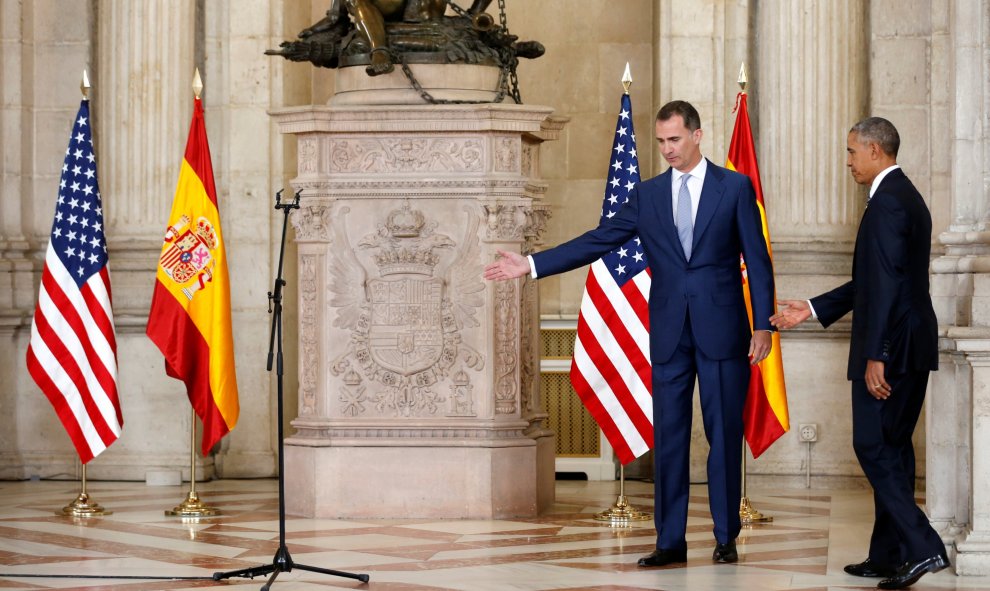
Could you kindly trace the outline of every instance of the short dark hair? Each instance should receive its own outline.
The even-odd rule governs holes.
[[[860,141],[866,143],[876,143],[882,150],[885,153],[896,158],[899,149],[900,141],[899,135],[893,124],[889,121],[880,117],[869,117],[858,122],[850,129],[850,133],[856,133]]]
[[[688,102],[680,100],[675,100],[667,103],[660,108],[656,117],[656,121],[666,121],[675,116],[681,116],[686,127],[692,132],[701,128],[701,121],[697,110]]]

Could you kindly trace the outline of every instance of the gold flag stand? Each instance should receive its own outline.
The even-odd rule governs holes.
[[[773,517],[764,515],[753,507],[750,500],[747,495],[747,467],[745,443],[744,441],[742,453],[742,494],[739,512],[740,520],[743,525],[749,525],[763,523],[769,523],[773,521]]]
[[[60,511],[56,511],[54,515],[79,518],[98,517],[98,516],[111,515],[113,511],[108,511],[88,496],[87,489],[86,464],[82,464],[81,479],[81,491],[74,501],[63,507]]]
[[[186,498],[182,503],[170,510],[165,511],[165,516],[171,516],[187,518],[191,518],[210,517],[220,515],[220,511],[214,507],[206,505],[200,500],[195,488],[196,484],[196,427],[197,417],[193,408],[191,418],[190,489]]]
[[[613,526],[623,526],[635,521],[644,521],[652,519],[652,514],[639,511],[630,506],[627,501],[624,492],[624,466],[620,466],[620,488],[618,497],[612,507],[606,510],[595,514],[594,519],[598,521],[608,521]]]

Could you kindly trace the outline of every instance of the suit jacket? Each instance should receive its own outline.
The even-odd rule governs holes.
[[[881,181],[862,218],[856,240],[851,281],[811,300],[819,321],[827,327],[852,309],[853,317],[847,376],[850,380],[864,378],[867,360],[883,361],[887,372],[892,375],[913,371],[936,370],[938,361],[937,322],[929,291],[929,267],[932,223],[929,211],[922,197],[901,169],[894,169]]]
[[[670,170],[638,185],[630,193],[628,202],[613,218],[604,221],[596,228],[566,243],[533,255],[537,274],[541,277],[567,271],[591,263],[638,234],[650,265],[652,276],[649,304],[650,318],[651,359],[653,363],[663,363],[670,359],[679,341],[688,316],[696,344],[707,357],[718,360],[747,355],[753,329],[772,330],[769,319],[773,311],[774,283],[770,260],[762,230],[762,220],[751,183],[746,176],[715,165],[709,161],[694,226],[692,258],[686,260],[674,223],[672,203]],[[746,309],[740,272],[740,254],[744,255],[747,266],[755,323],[751,326]]]

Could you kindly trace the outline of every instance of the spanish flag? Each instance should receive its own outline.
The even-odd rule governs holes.
[[[202,453],[206,454],[237,423],[239,408],[234,361],[228,272],[210,155],[201,100],[196,97],[193,117],[170,216],[157,268],[157,275],[146,333],[164,355],[166,374],[185,382],[188,398],[203,424]]]
[[[758,457],[775,441],[790,429],[779,334],[775,331],[772,335],[772,351],[767,358],[752,368],[744,412],[744,434],[754,457]],[[747,94],[741,91],[737,97],[737,115],[727,157],[726,167],[746,175],[751,179],[762,218],[762,230],[772,260],[771,244],[763,195],[747,104]],[[752,313],[749,288],[744,261],[742,267],[745,298],[751,321]]]

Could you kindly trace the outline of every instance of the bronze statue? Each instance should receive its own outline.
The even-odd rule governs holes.
[[[494,65],[503,68],[503,87],[510,76],[515,83],[515,68],[519,57],[534,58],[544,54],[544,47],[536,41],[519,42],[517,37],[509,34],[505,26],[504,3],[500,0],[502,25],[498,25],[493,17],[485,12],[493,0],[473,0],[470,8],[464,9],[452,0],[331,0],[330,8],[323,19],[299,33],[300,40],[282,43],[279,50],[270,50],[265,53],[282,56],[292,61],[308,61],[320,67],[333,68],[363,64],[370,77],[393,72],[396,64],[421,63],[465,63]],[[416,86],[408,67],[402,70]],[[513,96],[518,99],[518,90],[513,88]],[[449,7],[453,14],[447,15]]]

